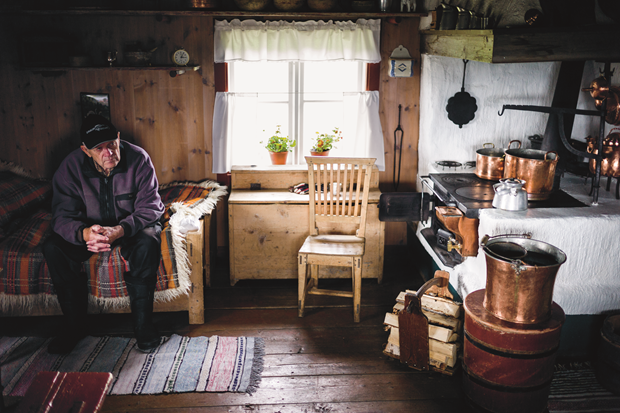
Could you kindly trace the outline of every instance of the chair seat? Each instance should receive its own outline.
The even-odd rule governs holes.
[[[301,254],[331,255],[348,256],[360,256],[364,255],[365,245],[365,239],[363,238],[352,235],[317,235],[307,237],[299,252]]]

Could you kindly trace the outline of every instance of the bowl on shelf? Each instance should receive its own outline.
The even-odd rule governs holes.
[[[137,52],[124,52],[123,56],[125,65],[130,66],[150,66],[151,62],[152,52],[135,51]]]
[[[272,0],[234,0],[235,5],[241,10],[248,11],[261,11],[267,8],[270,4]]]
[[[318,11],[322,12],[329,11],[333,10],[336,6],[337,4],[337,0],[308,0],[308,8],[313,11]]]
[[[353,11],[358,12],[370,12],[375,11],[376,5],[377,5],[375,1],[371,0],[352,0],[351,3],[351,7]]]
[[[295,11],[299,10],[304,6],[305,0],[273,0],[274,7],[280,11]]]

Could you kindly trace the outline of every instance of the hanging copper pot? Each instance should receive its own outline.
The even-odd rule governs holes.
[[[609,82],[604,76],[600,76],[592,81],[589,88],[582,88],[582,91],[588,91],[594,99],[596,108],[601,110],[604,101],[606,100],[606,114],[605,118],[606,122],[615,125],[620,125],[620,87],[614,86],[610,87]]]
[[[620,177],[620,128],[613,128],[608,135],[603,141],[603,158],[601,162],[601,176]],[[589,153],[598,154],[598,138],[588,137],[587,139],[587,152]],[[594,174],[596,169],[596,159],[591,159],[589,163],[589,171]]]
[[[609,82],[604,76],[600,76],[592,81],[589,88],[582,88],[582,91],[588,91],[595,100],[600,101],[604,100],[608,96],[609,90]]]

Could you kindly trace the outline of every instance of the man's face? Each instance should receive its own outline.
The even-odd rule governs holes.
[[[117,166],[121,159],[120,152],[120,137],[117,137],[117,139],[113,141],[105,142],[92,149],[88,149],[82,145],[82,149],[86,155],[92,158],[94,162],[100,166],[104,171],[108,171]]]

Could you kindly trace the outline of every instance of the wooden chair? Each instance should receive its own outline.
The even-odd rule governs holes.
[[[300,249],[298,255],[298,316],[303,317],[306,298],[307,294],[328,295],[353,298],[354,322],[360,322],[361,288],[366,221],[371,175],[376,158],[343,158],[311,156],[305,158],[308,165],[309,206],[309,235]],[[351,267],[352,277],[352,291],[343,291],[323,289],[318,289],[319,271],[321,266]],[[346,227],[353,228],[345,233],[341,231]]]

